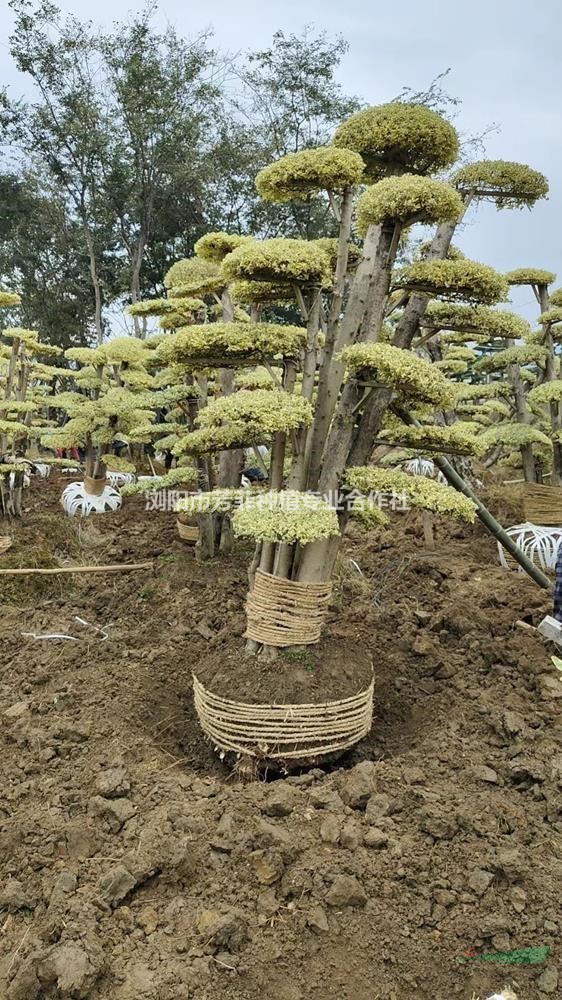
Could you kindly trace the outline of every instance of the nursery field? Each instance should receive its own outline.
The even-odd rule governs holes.
[[[256,670],[288,670],[307,702],[327,690],[321,663],[324,649],[343,672],[360,655],[372,658],[375,672],[375,715],[371,735],[332,766],[243,783],[216,756],[196,721],[191,694],[191,670],[242,656],[250,543],[238,543],[231,555],[200,565],[177,533],[174,513],[146,511],[143,498],[129,498],[119,512],[82,520],[62,516],[59,504],[63,479],[55,474],[30,489],[25,518],[8,526],[15,543],[0,559],[1,567],[153,562],[153,571],[0,578],[2,786],[0,821],[0,996],[13,1000],[60,997],[96,1000],[392,1000],[484,997],[510,984],[520,1000],[561,996],[558,981],[562,751],[560,720],[562,686],[541,639],[514,624],[520,617],[536,623],[550,608],[550,597],[522,574],[500,569],[494,543],[480,525],[437,524],[435,550],[426,550],[416,512],[393,516],[389,527],[373,535],[354,525],[342,544],[323,641],[314,655],[295,662],[285,656]],[[535,966],[481,959],[491,953],[542,947],[552,952]],[[504,524],[522,520],[515,503],[497,491],[483,498]],[[55,632],[73,639],[37,638]],[[241,670],[238,684],[253,684]]]

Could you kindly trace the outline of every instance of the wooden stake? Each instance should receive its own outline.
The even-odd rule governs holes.
[[[0,569],[0,575],[27,575],[34,574],[47,575],[79,573],[114,572],[124,572],[145,569],[153,569],[153,561],[148,561],[140,563],[122,564],[96,565],[69,567],[45,568],[4,568]]]

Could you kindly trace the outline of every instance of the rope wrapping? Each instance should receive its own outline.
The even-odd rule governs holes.
[[[313,644],[319,641],[331,593],[331,583],[302,583],[275,576],[258,569],[256,573],[254,586],[246,601],[247,625],[245,636],[257,642],[278,647]]]
[[[526,521],[541,526],[562,526],[562,488],[529,483],[525,483],[523,489],[524,516]]]
[[[215,746],[226,752],[234,752],[253,757],[276,759],[299,759],[303,757],[314,757],[347,749],[367,735],[372,724],[374,681],[364,691],[344,699],[320,703],[286,704],[256,704],[242,703],[222,698],[206,689],[193,673],[194,703],[202,729]]]
[[[180,538],[185,541],[193,543],[197,542],[199,538],[199,527],[196,525],[187,524],[177,519],[177,527]]]

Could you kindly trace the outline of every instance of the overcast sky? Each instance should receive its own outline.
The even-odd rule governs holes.
[[[471,211],[466,226],[456,241],[466,254],[504,271],[520,266],[538,266],[557,272],[562,286],[562,135],[560,42],[562,23],[561,0],[475,0],[460,5],[452,0],[402,0],[396,3],[365,0],[217,0],[196,4],[187,0],[161,0],[157,20],[172,23],[187,36],[209,26],[214,29],[216,47],[233,52],[266,47],[276,29],[298,33],[306,25],[344,36],[351,46],[338,74],[345,90],[374,105],[392,98],[405,86],[423,90],[437,74],[451,67],[445,87],[463,102],[457,125],[465,133],[480,133],[494,122],[501,130],[486,139],[487,157],[520,160],[545,173],[550,183],[550,199],[529,210],[496,212],[490,205]],[[106,25],[143,6],[130,0],[59,0],[58,6],[65,12]],[[0,82],[10,83],[13,96],[23,89],[2,41],[3,65]],[[514,293],[513,304],[530,318],[537,314],[531,292],[521,289]],[[6,0],[0,0],[3,38],[10,33],[11,16]]]

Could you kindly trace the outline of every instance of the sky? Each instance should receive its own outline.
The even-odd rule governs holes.
[[[463,101],[455,125],[464,134],[480,134],[494,123],[500,129],[486,138],[486,157],[522,161],[545,174],[550,184],[550,197],[530,210],[502,210],[484,204],[470,211],[465,227],[455,241],[467,255],[504,271],[528,265],[545,268],[559,274],[558,285],[562,285],[562,64],[560,57],[562,6],[558,0],[475,0],[461,5],[451,0],[402,0],[395,4],[373,0],[217,0],[197,4],[189,0],[161,0],[155,21],[174,24],[181,33],[191,36],[210,26],[214,31],[216,47],[233,53],[266,47],[276,29],[298,34],[306,25],[344,36],[350,47],[337,75],[345,91],[372,105],[394,98],[406,86],[423,91],[439,73],[451,68],[445,84],[447,91]],[[131,0],[58,0],[59,9],[106,26],[143,6]],[[5,40],[1,42],[0,82],[9,84],[13,96],[24,91],[25,84],[11,64]],[[536,316],[536,303],[529,288],[513,290],[513,306],[530,319]],[[8,38],[12,18],[6,0],[0,0],[3,39]]]

